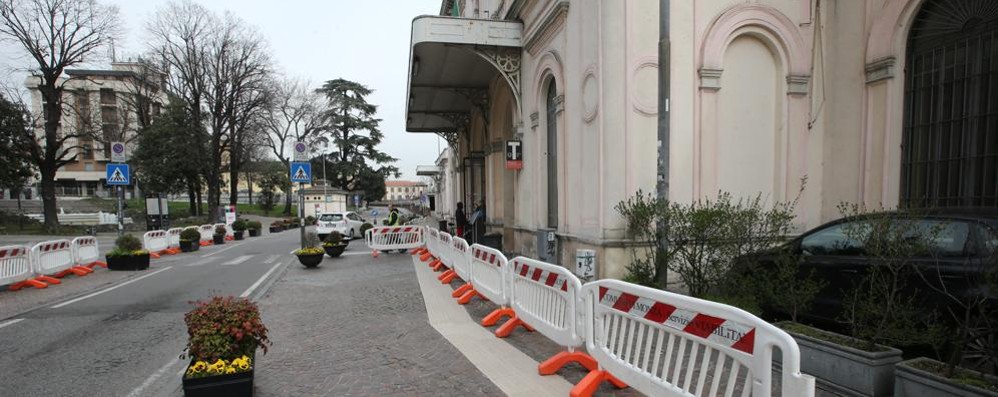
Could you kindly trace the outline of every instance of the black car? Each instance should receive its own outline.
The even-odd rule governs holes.
[[[927,239],[926,249],[902,259],[915,271],[909,273],[904,282],[907,290],[914,293],[918,302],[929,312],[933,309],[943,310],[950,300],[945,299],[936,292],[942,281],[949,292],[957,294],[986,294],[995,303],[995,291],[986,289],[984,273],[997,271],[998,262],[998,209],[938,209],[922,213],[906,212],[889,212],[878,214],[877,222],[884,222],[905,232],[932,230],[931,238]],[[744,270],[749,266],[772,267],[781,256],[788,254],[799,261],[801,275],[811,274],[826,283],[816,296],[809,311],[800,314],[803,318],[822,323],[835,323],[839,321],[845,295],[849,291],[869,273],[871,267],[891,260],[881,255],[873,255],[867,244],[877,240],[858,238],[857,230],[872,230],[868,225],[872,219],[867,216],[841,218],[811,230],[775,249],[739,258],[735,263],[736,271]],[[929,283],[937,283],[935,290]]]

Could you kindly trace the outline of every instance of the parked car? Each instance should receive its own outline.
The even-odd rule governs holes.
[[[927,282],[944,282],[949,292],[972,294],[987,293],[994,302],[998,304],[998,294],[994,291],[988,292],[984,284],[984,271],[997,271],[998,259],[998,209],[939,209],[920,215],[913,215],[903,212],[889,212],[883,214],[893,227],[905,227],[899,235],[930,231],[922,235],[931,237],[924,252],[904,257],[915,269],[905,281],[908,291],[914,291],[922,307],[943,310],[947,302]],[[781,255],[791,254],[800,261],[800,274],[808,274],[813,270],[815,277],[827,283],[818,293],[809,311],[801,314],[803,318],[825,324],[836,323],[842,313],[844,295],[858,283],[878,261],[866,248],[871,239],[858,239],[869,219],[865,217],[851,217],[836,220],[817,227],[781,246],[770,250],[744,256],[735,260],[733,272],[747,271],[752,265],[761,266],[760,270],[773,266]]]
[[[316,232],[323,241],[327,235],[333,231],[337,231],[347,239],[362,238],[360,231],[361,226],[367,221],[354,212],[336,212],[332,213],[322,214],[318,219],[316,223]]]

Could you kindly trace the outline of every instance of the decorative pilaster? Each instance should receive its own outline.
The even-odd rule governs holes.
[[[866,75],[866,83],[869,84],[879,81],[893,78],[896,73],[896,58],[892,57],[887,57],[872,62],[866,65],[865,69]]]
[[[723,70],[721,69],[712,69],[702,68],[699,70],[700,84],[700,89],[707,91],[716,92],[721,88],[720,84],[720,80]]]
[[[787,94],[792,95],[807,95],[809,87],[810,76],[806,75],[788,75],[786,79],[787,83]]]

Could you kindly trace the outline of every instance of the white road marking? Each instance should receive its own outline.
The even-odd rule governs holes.
[[[352,256],[367,255],[371,255],[371,252],[346,252],[340,255],[343,256]]]
[[[130,397],[136,397],[144,395],[143,391],[154,383],[158,379],[162,376],[173,366],[181,362],[178,358],[173,360],[171,360],[158,370],[152,374],[140,385],[136,388],[131,391],[127,396]]]
[[[245,244],[245,240],[243,243],[238,243],[209,254],[204,255],[203,257],[209,257],[213,255],[220,254],[218,253],[224,252],[233,248],[235,248],[243,244]]]
[[[272,266],[270,270],[266,273],[239,296],[245,298],[252,294],[255,289],[259,287],[260,284],[269,277],[269,275],[273,273],[278,267],[282,265],[280,262]]]
[[[252,258],[255,255],[244,255],[239,257],[238,257],[228,262],[222,264],[223,266],[227,266],[238,265]]]
[[[264,264],[270,264],[272,263],[280,257],[280,255],[271,255],[271,256],[267,258],[264,262]]]
[[[17,318],[19,319],[14,319],[1,323],[0,324],[0,328],[3,328],[20,322],[24,320],[23,318]]]
[[[168,266],[152,273],[144,275],[120,284],[108,288],[103,290],[99,291],[52,306],[51,307],[52,309],[56,309],[105,293],[130,284],[163,272],[172,268],[172,266]]]
[[[209,258],[207,259],[203,259],[199,261],[190,264],[184,265],[187,267],[199,266],[204,265],[211,262],[215,260],[215,258]]]

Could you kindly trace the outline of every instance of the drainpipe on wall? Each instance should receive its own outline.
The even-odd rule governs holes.
[[[658,129],[657,178],[656,189],[658,197],[665,199],[669,199],[669,174],[670,122],[670,74],[671,60],[670,23],[670,0],[660,0],[659,62],[658,111]],[[658,252],[656,256],[656,270],[658,284],[664,289],[667,285],[668,277],[668,270],[664,260],[668,242],[668,231],[666,225],[659,225],[661,238],[659,242]]]

